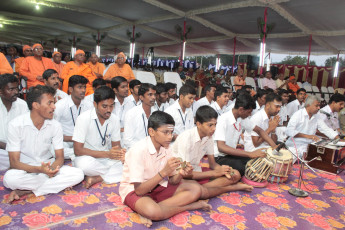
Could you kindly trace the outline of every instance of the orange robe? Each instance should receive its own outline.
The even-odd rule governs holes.
[[[294,84],[289,82],[288,85],[289,89],[293,91],[296,96],[297,89],[298,90],[300,87],[299,88],[298,84]]]
[[[66,65],[61,62],[59,63],[61,64],[58,64],[54,62],[52,63],[54,64],[56,71],[58,72],[59,78],[61,76],[63,68],[63,67]]]
[[[5,73],[13,74],[13,70],[11,66],[7,60],[4,54],[0,52],[0,74],[7,74]]]
[[[53,62],[48,58],[42,57],[42,60],[37,60],[34,56],[30,56],[25,58],[21,64],[19,72],[21,76],[23,76],[27,77],[27,87],[29,88],[36,85],[41,84],[39,85],[44,85],[44,83],[36,79],[38,75],[39,76],[42,76],[43,72],[48,69],[55,69]]]
[[[91,69],[94,73],[101,74],[103,77],[103,73],[105,69],[105,68],[104,64],[98,62],[94,65],[95,64],[91,64],[93,63],[91,62],[86,63],[89,65]]]
[[[88,64],[82,63],[82,64],[78,66],[74,61],[69,61],[64,67],[60,76],[64,81],[63,84],[62,90],[67,93],[68,93],[68,82],[70,77],[74,75],[79,75],[83,76],[88,79],[89,82],[87,83],[86,88],[86,96],[94,93],[92,86],[93,81],[97,78],[96,77],[93,73],[91,69]]]
[[[127,79],[128,82],[135,79],[134,73],[133,72],[130,66],[131,65],[126,64],[125,63],[121,69],[117,63],[116,63],[112,65],[111,65],[105,74],[104,77],[105,80],[110,80],[114,77],[119,76],[121,76]]]
[[[16,58],[15,61],[15,72],[18,72],[19,74],[20,68],[20,67],[25,58],[26,57],[18,57],[20,58]]]

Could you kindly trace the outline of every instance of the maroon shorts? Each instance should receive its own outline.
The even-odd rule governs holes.
[[[211,181],[210,180],[209,178],[204,178],[206,179],[197,180],[197,182],[201,185],[205,184]],[[209,169],[211,168],[203,167],[202,167],[202,172],[212,171]]]
[[[156,186],[152,191],[142,196],[138,196],[135,192],[135,191],[130,192],[126,197],[124,203],[125,205],[129,206],[132,210],[136,211],[135,207],[136,201],[143,197],[149,197],[153,200],[158,203],[171,197],[172,197],[180,184],[174,185],[173,185],[169,183],[167,187],[164,187],[160,185]]]

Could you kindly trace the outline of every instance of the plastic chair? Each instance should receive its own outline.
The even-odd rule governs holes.
[[[164,72],[164,83],[170,82],[176,84],[177,86],[176,94],[179,95],[179,90],[182,86],[182,81],[178,73],[174,72]]]
[[[248,85],[252,86],[254,90],[256,90],[256,86],[255,81],[254,79],[250,77],[246,77],[245,81],[246,79],[246,85]]]
[[[332,86],[328,86],[328,91],[330,94],[334,94],[335,92],[334,88]]]
[[[297,84],[300,88],[304,88],[303,87],[301,82],[297,82]]]
[[[158,84],[157,83],[155,76],[152,72],[138,71],[137,71],[136,75],[136,79],[140,81],[142,83],[149,83],[154,85]]]

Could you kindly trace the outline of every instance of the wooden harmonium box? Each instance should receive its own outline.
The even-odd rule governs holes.
[[[314,158],[318,158],[312,162],[308,163],[311,167],[333,174],[338,174],[345,169],[345,142],[339,141],[335,144],[333,140],[321,140],[321,141],[314,143],[309,144],[307,154],[306,161],[311,160]]]

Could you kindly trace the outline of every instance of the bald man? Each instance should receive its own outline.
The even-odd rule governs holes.
[[[13,70],[10,65],[5,56],[3,53],[0,53],[0,74],[4,74],[8,73],[9,74],[13,74]]]
[[[77,50],[74,56],[74,61],[71,61],[67,63],[64,67],[60,76],[64,81],[62,90],[67,93],[68,93],[68,86],[69,78],[74,75],[79,75],[83,76],[88,79],[89,82],[87,83],[86,88],[86,96],[92,94],[93,94],[92,82],[97,78],[95,74],[91,70],[90,66],[84,63],[85,59],[85,52],[82,50]]]
[[[103,73],[105,69],[105,68],[104,64],[100,63],[99,62],[99,57],[94,53],[92,53],[89,59],[89,62],[87,63],[90,67],[92,71],[96,76],[98,78],[103,78]]]
[[[21,65],[19,72],[20,75],[23,76],[27,77],[27,87],[29,88],[33,86],[40,85],[44,85],[43,79],[42,75],[45,70],[50,69],[55,69],[55,67],[51,59],[43,57],[43,46],[40,44],[34,44],[32,48],[33,48],[33,52],[34,56],[29,56],[24,59]]]
[[[62,58],[62,54],[59,52],[54,52],[52,56],[53,62],[56,70],[59,75],[60,76],[61,76],[62,70],[65,64],[61,62]]]
[[[20,58],[15,59],[15,72],[18,72],[19,74],[20,67],[22,63],[25,58],[25,57],[32,56],[33,56],[33,52],[32,47],[28,45],[24,45],[22,49],[23,49],[23,57],[18,57]]]
[[[109,67],[107,71],[104,75],[104,79],[106,80],[110,80],[114,77],[119,76],[121,76],[127,79],[128,82],[135,79],[135,77],[130,65],[126,64],[126,55],[122,52],[121,52],[117,55],[116,62],[117,63],[115,63]]]

